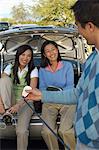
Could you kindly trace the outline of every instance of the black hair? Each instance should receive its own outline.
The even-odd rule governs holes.
[[[73,11],[75,16],[75,20],[79,22],[83,28],[85,27],[86,23],[91,22],[96,26],[99,27],[99,0],[78,0],[71,8]]]
[[[14,78],[13,79],[13,83],[18,84],[16,83],[20,84],[18,76],[18,72],[19,62],[19,56],[27,50],[29,49],[31,52],[31,59],[29,63],[28,64],[28,71],[25,78],[27,85],[30,85],[30,74],[31,72],[34,68],[33,53],[33,52],[32,48],[28,45],[23,45],[19,47],[16,49],[16,51],[15,62],[13,68],[12,67],[13,71],[13,74]]]
[[[50,62],[47,57],[45,57],[44,53],[46,52],[44,50],[47,45],[51,44],[55,46],[58,50],[58,56],[57,61],[59,62],[61,59],[60,52],[59,54],[58,44],[54,41],[47,40],[42,44],[41,49],[41,67],[45,68],[45,67],[49,65],[47,64],[51,65]]]

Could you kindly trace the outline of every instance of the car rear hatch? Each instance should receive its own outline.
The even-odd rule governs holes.
[[[84,46],[83,39],[78,33],[77,29],[76,28],[72,28],[52,27],[43,27],[37,26],[25,27],[23,26],[16,29],[11,29],[6,31],[0,32],[0,44],[1,49],[0,52],[1,62],[0,71],[2,74],[3,70],[8,63],[13,63],[14,61],[15,56],[16,52],[16,48],[24,44],[28,44],[32,47],[34,55],[34,60],[35,66],[40,67],[41,56],[41,52],[40,51],[42,43],[46,40],[53,40],[58,44],[59,50],[61,54],[63,60],[67,60],[72,62],[75,72],[78,78],[79,77],[81,73],[81,66],[85,60],[85,51]],[[33,115],[33,116],[30,123],[30,136],[33,137],[37,138],[41,137],[40,131],[41,131],[42,122],[41,121],[37,116],[38,115]],[[5,138],[15,137],[15,129],[17,118],[16,116],[13,126],[6,126],[8,127],[4,130],[1,130],[0,133],[0,137]],[[35,109],[37,113],[41,114],[41,102],[37,102],[39,103],[35,103]],[[75,84],[77,83],[78,79],[77,77],[75,80]],[[10,130],[10,135],[9,133]]]

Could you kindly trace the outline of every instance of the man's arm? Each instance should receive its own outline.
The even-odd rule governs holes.
[[[77,97],[75,92],[75,88],[71,89],[69,89],[62,91],[41,91],[37,89],[30,90],[26,91],[30,94],[26,97],[26,100],[40,101],[38,100],[42,99],[42,102],[47,103],[52,103],[67,104],[76,104],[77,102]]]

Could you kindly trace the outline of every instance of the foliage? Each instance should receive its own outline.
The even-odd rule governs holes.
[[[22,2],[17,6],[13,6],[12,8],[12,12],[11,12],[13,20],[16,20],[16,23],[21,23],[29,20],[29,11],[28,10]]]
[[[11,12],[12,18],[7,19],[6,21],[8,20],[13,24],[18,24],[22,23],[23,24],[32,23],[42,25],[49,25],[62,26],[66,26],[66,25],[74,23],[74,17],[72,11],[71,12],[70,8],[74,3],[77,0],[33,0],[33,4],[32,6],[28,5],[27,6],[22,3],[22,2],[17,6],[13,6]]]
[[[33,6],[32,8],[33,12],[33,16],[37,18],[35,19],[39,21],[39,23],[43,24],[47,24],[51,25],[50,24],[54,25],[65,26],[66,24],[70,24],[73,23],[74,19],[73,14],[70,9],[70,8],[73,4],[76,1],[74,0],[41,0],[43,1],[39,0],[39,2],[37,6],[35,7]]]

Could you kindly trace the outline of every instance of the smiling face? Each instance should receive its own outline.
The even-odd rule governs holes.
[[[47,57],[50,62],[50,63],[54,61],[57,61],[58,55],[58,50],[53,44],[49,44],[47,45],[46,45],[44,49],[44,53],[45,57]]]
[[[32,50],[27,49],[26,51],[19,56],[19,65],[20,63],[19,67],[21,68],[24,68],[30,61],[32,56],[31,51]]]
[[[88,44],[90,45],[95,44],[95,28],[94,24],[90,22],[86,23],[85,27],[82,27],[80,23],[78,22],[76,22],[77,27],[78,25],[78,30],[81,35],[86,39]]]

